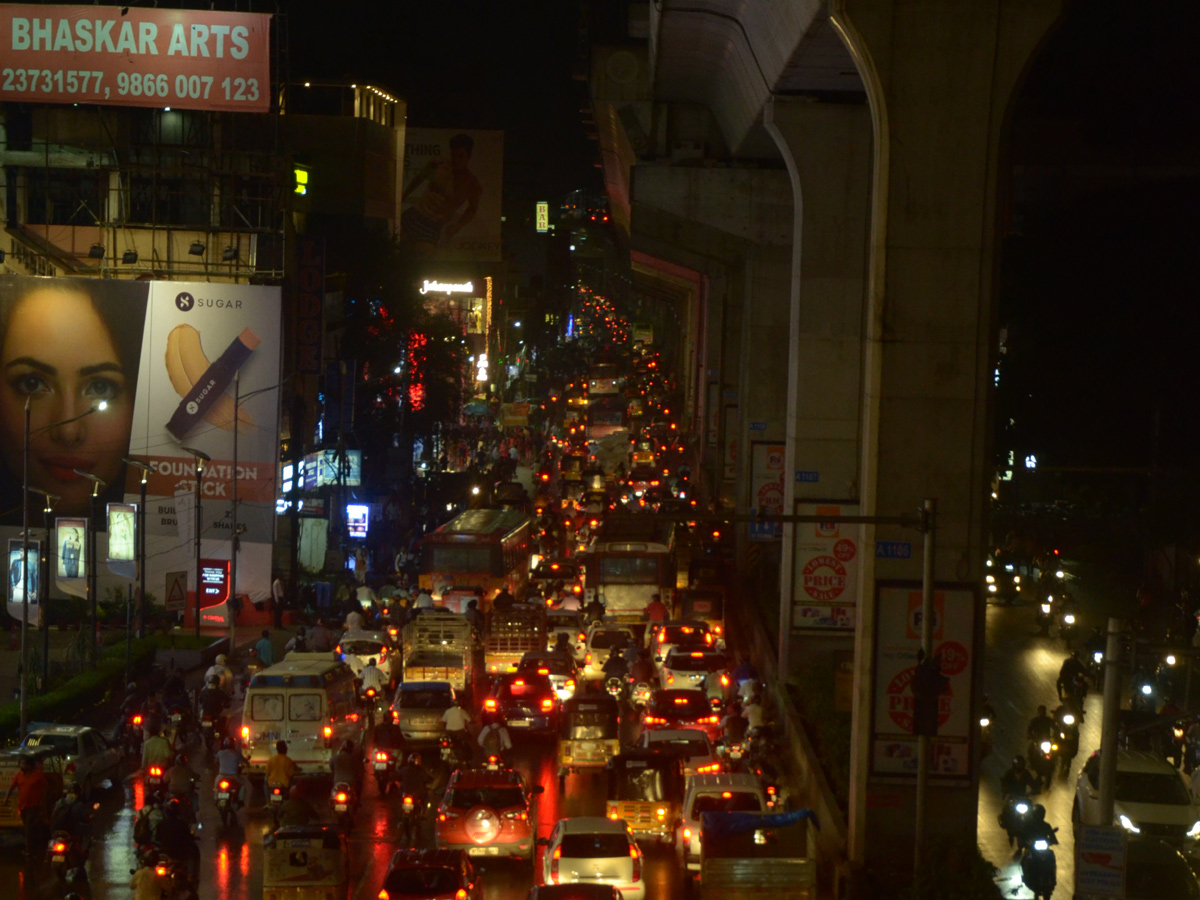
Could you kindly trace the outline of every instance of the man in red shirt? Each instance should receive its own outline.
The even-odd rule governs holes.
[[[668,611],[666,607],[662,602],[659,594],[655,593],[650,601],[644,609],[643,613],[650,622],[660,623],[666,621],[668,616]]]
[[[5,795],[6,803],[15,791],[18,796],[17,807],[24,826],[25,838],[25,857],[31,857],[38,845],[36,838],[40,827],[49,786],[49,782],[43,772],[32,758],[25,757],[20,760],[19,770],[13,777]]]

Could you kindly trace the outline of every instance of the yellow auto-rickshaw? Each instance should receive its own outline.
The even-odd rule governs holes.
[[[348,855],[345,839],[336,826],[330,825],[283,826],[264,840],[263,900],[345,900],[348,886]]]
[[[609,760],[606,814],[608,818],[624,820],[636,841],[652,840],[661,843],[673,843],[681,811],[684,787],[683,766],[680,754],[669,749],[646,749],[636,748],[627,750]]]
[[[602,771],[613,756],[620,752],[620,712],[618,703],[610,694],[597,692],[575,695],[565,702],[561,719],[558,770],[560,786],[564,783],[567,774],[589,770]]]

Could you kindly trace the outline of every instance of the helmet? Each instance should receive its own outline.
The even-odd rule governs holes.
[[[225,654],[218,654],[215,658],[215,664],[222,666],[225,666],[227,663],[227,658]]]
[[[222,740],[222,749],[233,749],[234,743],[232,739],[227,737]]]
[[[126,686],[126,690],[129,692],[135,692],[137,689],[137,684],[134,682],[129,682]]]
[[[354,746],[352,741],[346,738],[343,742],[340,748],[342,752],[350,753],[354,751]]]
[[[290,788],[288,793],[289,799],[297,800],[301,798],[301,789],[299,785],[293,784]]]
[[[421,766],[422,762],[422,759],[419,753],[413,753],[408,756],[407,763],[410,765],[417,766]]]
[[[170,797],[163,806],[164,813],[173,815],[181,813],[183,809],[183,801],[178,797]]]
[[[1013,756],[1012,766],[1018,769],[1022,769],[1026,766],[1026,762],[1023,756]]]
[[[186,765],[187,761],[185,755],[181,753],[176,755],[174,761],[176,765]]]

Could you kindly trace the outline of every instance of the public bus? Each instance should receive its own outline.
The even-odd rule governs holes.
[[[617,516],[605,518],[587,550],[584,592],[586,603],[596,596],[606,607],[606,619],[622,623],[642,622],[644,609],[655,593],[670,610],[677,582],[677,566],[674,523],[645,516]]]
[[[587,411],[586,435],[588,442],[596,442],[610,435],[627,429],[626,420],[626,401],[618,396],[604,396],[593,400]]]
[[[480,609],[484,612],[490,609],[492,599],[506,585],[514,596],[521,599],[527,591],[532,543],[532,519],[520,510],[468,509],[421,540],[419,587],[429,592],[436,603],[440,604],[444,595],[452,589],[477,589],[481,596]]]

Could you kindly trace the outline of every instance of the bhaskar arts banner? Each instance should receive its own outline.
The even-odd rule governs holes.
[[[414,128],[409,127],[406,134],[400,242],[406,253],[418,258],[447,261],[501,261],[501,206],[503,171],[503,131]]]
[[[270,106],[270,14],[109,6],[5,5],[0,6],[0,100],[41,103],[74,103],[266,113]]]
[[[31,395],[30,485],[60,495],[54,511],[61,516],[87,517],[92,486],[74,470],[92,473],[104,482],[96,504],[133,504],[139,500],[141,472],[124,464],[130,455],[148,462],[146,531],[148,582],[159,584],[167,571],[194,570],[195,544],[180,540],[174,495],[196,490],[194,448],[211,456],[202,473],[202,538],[205,556],[228,558],[230,550],[234,428],[238,429],[239,521],[245,527],[239,560],[239,589],[255,599],[269,596],[277,460],[280,347],[280,289],[262,286],[0,276],[0,362],[8,376],[0,385],[0,462],[7,471],[0,479],[0,509],[15,509],[2,524],[19,525],[24,400]],[[129,550],[130,538],[105,534],[97,552],[101,560]],[[242,396],[259,392],[235,405],[232,388],[237,374]],[[106,409],[90,412],[103,399]]]

